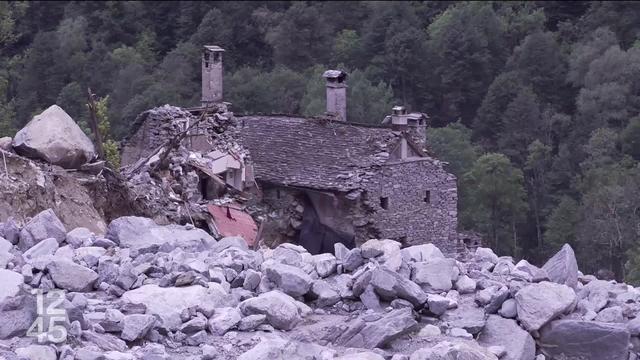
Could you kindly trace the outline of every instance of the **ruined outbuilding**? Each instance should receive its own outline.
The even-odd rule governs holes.
[[[221,103],[222,86],[221,67],[223,50],[217,47],[205,47],[203,51],[203,91],[201,108],[183,109],[167,106],[146,111],[138,118],[131,137],[124,143],[122,157],[125,173],[142,185],[150,179],[174,197],[178,208],[185,208],[191,218],[198,209],[184,204],[197,202],[205,212],[208,203],[251,213],[260,224],[258,240],[269,245],[290,241],[301,243],[313,252],[321,252],[324,247],[333,249],[333,243],[359,244],[371,238],[391,238],[407,245],[431,242],[448,252],[454,252],[460,241],[457,232],[457,196],[456,177],[445,170],[445,164],[424,152],[428,117],[421,113],[407,113],[403,107],[395,107],[392,114],[379,125],[373,126],[347,122],[346,73],[333,69],[324,73],[327,83],[327,113],[320,117],[309,118],[287,115],[235,115],[228,110],[228,103]]]

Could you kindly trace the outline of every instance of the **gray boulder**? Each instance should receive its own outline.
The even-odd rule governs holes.
[[[615,306],[606,308],[599,312],[596,317],[595,321],[607,323],[620,323],[624,322],[623,309],[619,306]]]
[[[7,339],[14,336],[25,336],[26,332],[34,322],[37,316],[36,298],[33,296],[25,295],[5,299],[3,302],[0,302],[0,339]]]
[[[611,324],[573,320],[556,320],[541,329],[539,342],[540,350],[548,357],[555,359],[607,360],[616,360],[627,359],[630,336],[629,331],[621,324]]]
[[[3,231],[3,237],[12,244],[14,245],[18,244],[19,239],[20,235],[20,228],[18,224],[13,217],[9,217],[4,224]]]
[[[455,286],[457,290],[460,294],[464,294],[471,293],[475,292],[477,284],[475,280],[472,279],[466,275],[463,275],[458,278],[456,282]]]
[[[426,244],[416,245],[401,249],[401,255],[404,261],[408,263],[413,262],[427,262],[432,260],[436,258],[444,258],[444,256],[440,250],[434,245],[430,243]]]
[[[515,298],[517,305],[517,310],[518,318],[525,329],[529,331],[539,330],[544,325],[558,316],[571,310],[575,305],[577,300],[576,295],[569,286],[547,282],[542,282],[529,285],[523,288],[516,293]]]
[[[502,346],[506,351],[506,355],[500,358],[503,360],[530,360],[534,358],[536,349],[534,340],[529,333],[520,328],[515,320],[505,319],[496,315],[490,315],[483,330],[479,336],[478,341],[481,345],[486,347],[495,346]]]
[[[132,341],[143,338],[151,329],[155,323],[156,319],[153,315],[139,314],[132,314],[134,315],[129,315],[124,318],[123,330],[120,337],[124,340],[128,341]]]
[[[391,301],[397,298],[405,299],[417,307],[423,305],[427,299],[427,295],[417,284],[386,268],[378,268],[372,271],[371,279],[369,283],[374,289],[377,294],[384,300]]]
[[[311,299],[315,300],[317,307],[324,307],[331,306],[340,301],[341,297],[326,281],[322,280],[316,280],[313,284],[309,293]]]
[[[413,264],[413,269],[411,279],[417,284],[422,286],[428,290],[439,291],[449,291],[452,287],[452,281],[456,280],[458,275],[455,260],[451,259],[435,258],[427,262],[421,262]]]
[[[57,287],[63,289],[75,292],[85,292],[92,291],[95,283],[98,278],[98,274],[92,270],[67,260],[53,260],[47,267],[53,281]]]
[[[478,307],[472,302],[461,302],[457,308],[446,312],[441,319],[447,322],[451,328],[462,328],[472,334],[477,334],[482,330],[486,322],[484,309]]]
[[[30,360],[56,360],[57,356],[56,349],[53,347],[45,345],[31,345],[16,349],[16,353],[19,357],[26,358]]]
[[[227,307],[216,309],[214,314],[208,321],[207,325],[209,330],[212,334],[221,336],[236,326],[242,318],[242,313],[237,308]]]
[[[578,281],[578,267],[574,252],[569,244],[565,244],[555,255],[546,262],[542,268],[546,273],[551,281],[559,284],[563,284],[575,289],[576,289]]]
[[[304,295],[308,292],[313,281],[309,275],[299,268],[281,263],[273,263],[265,266],[264,270],[267,278],[272,282],[280,289],[287,294],[296,297]]]
[[[20,274],[10,270],[0,269],[0,303],[7,298],[15,296],[20,292],[20,287],[24,281],[24,277]]]
[[[4,238],[0,237],[0,269],[4,269],[7,265],[13,258],[14,257],[11,251],[13,248],[13,244],[12,244]]]
[[[411,354],[409,360],[493,360],[499,360],[496,356],[487,350],[473,343],[469,343],[444,341],[432,347],[427,347],[417,350]]]
[[[66,236],[66,231],[63,224],[51,209],[48,209],[41,212],[31,219],[22,229],[20,233],[20,239],[18,245],[21,251],[25,251],[43,240],[50,238],[55,238],[59,243],[65,240]]]
[[[23,253],[23,258],[28,261],[32,259],[35,259],[41,256],[49,255],[53,255],[58,250],[59,246],[58,241],[54,238],[50,238],[42,241],[33,246]]]
[[[95,158],[95,150],[92,142],[75,122],[63,109],[56,105],[52,105],[40,114],[35,116],[24,128],[17,132],[13,140],[13,148],[20,154],[30,157],[38,158],[59,166],[70,169],[75,169]]]
[[[68,233],[67,232],[66,238],[66,242],[74,248],[77,248],[85,246],[91,246],[96,236],[87,228],[80,227],[74,229]]]
[[[320,254],[312,256],[315,267],[317,274],[322,278],[324,278],[334,273],[335,273],[337,265],[337,261],[336,257],[332,254],[328,253]]]
[[[291,330],[301,319],[298,306],[295,299],[284,293],[276,290],[261,294],[257,297],[251,298],[244,301],[239,305],[240,309],[245,316],[255,314],[263,314],[267,316],[267,320],[274,328],[284,330]]]
[[[147,218],[131,216],[116,218],[108,226],[106,237],[113,241],[121,247],[128,248],[143,253],[156,251],[161,247],[166,250],[170,250],[177,247],[196,250],[209,247],[210,243],[215,245],[216,241],[202,229],[194,228],[189,228],[185,226],[173,225],[162,226],[158,225],[152,220]]]
[[[156,315],[164,328],[173,331],[178,329],[182,325],[181,314],[184,310],[201,306],[212,307],[214,308],[224,306],[227,302],[227,293],[221,285],[216,283],[208,283],[208,288],[199,285],[195,285],[183,287],[171,287],[163,288],[153,284],[144,285],[139,288],[125,292],[121,298],[125,303],[134,304],[141,304],[145,305],[147,314]]]
[[[345,335],[339,339],[338,343],[347,347],[369,348],[382,347],[397,338],[416,329],[418,322],[414,319],[411,308],[401,308],[389,312],[377,320],[369,322],[365,321],[363,327],[361,321],[356,321],[351,325],[361,329],[355,333],[353,329],[345,331]]]

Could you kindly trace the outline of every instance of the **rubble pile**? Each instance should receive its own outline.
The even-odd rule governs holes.
[[[640,330],[640,290],[625,284],[601,280],[579,273],[571,247],[567,245],[542,268],[496,255],[488,248],[479,248],[462,261],[446,257],[432,243],[402,248],[396,241],[371,239],[360,247],[349,250],[337,243],[334,254],[311,255],[299,245],[283,244],[274,249],[250,250],[242,237],[227,237],[217,241],[205,232],[190,225],[159,225],[150,219],[130,216],[113,219],[104,235],[82,228],[67,229],[52,210],[45,210],[23,225],[10,221],[0,226],[0,358],[9,359],[294,359],[449,359],[516,360],[569,359],[606,360],[637,359]]]
[[[222,196],[227,192],[238,193],[242,191],[242,185],[247,167],[248,153],[237,141],[236,120],[223,103],[217,105],[197,116],[183,109],[167,105],[146,111],[140,115],[136,121],[143,129],[138,128],[132,138],[124,142],[122,156],[124,166],[121,171],[128,181],[128,185],[135,198],[144,199],[147,209],[145,213],[159,223],[168,224],[209,220],[205,204],[216,198],[213,203],[224,204],[238,199]],[[134,137],[144,137],[145,148],[139,148],[134,145],[142,143]]]

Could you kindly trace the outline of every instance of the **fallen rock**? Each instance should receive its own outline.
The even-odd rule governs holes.
[[[24,281],[24,277],[20,274],[10,270],[0,269],[0,303],[4,301],[7,298],[15,296],[20,292],[20,287]]]
[[[417,323],[413,316],[411,308],[401,308],[389,312],[379,319],[371,322],[365,322],[362,328],[359,322],[355,322],[355,327],[361,329],[357,332],[346,330],[345,334],[353,336],[342,337],[339,341],[339,345],[350,347],[371,348],[384,346],[393,340],[403,335],[416,329]]]
[[[544,325],[561,314],[565,313],[572,309],[576,302],[576,295],[572,289],[568,286],[549,282],[542,282],[529,285],[523,288],[516,293],[515,298],[517,305],[517,310],[518,318],[525,329],[529,331],[539,330]]]
[[[410,360],[447,360],[451,359],[462,360],[499,360],[496,356],[487,350],[479,346],[472,343],[468,343],[444,341],[432,347],[419,349],[410,355]]]
[[[314,263],[316,271],[321,278],[324,278],[336,272],[337,262],[336,258],[333,254],[325,253],[324,254],[320,254],[312,256]]]
[[[42,241],[49,238],[55,238],[59,243],[65,240],[66,236],[66,231],[64,226],[55,213],[50,208],[41,212],[31,219],[22,229],[20,233],[20,239],[18,245],[21,251],[25,251]]]
[[[16,349],[16,355],[31,360],[57,360],[57,354],[55,348],[50,346],[42,345],[29,345],[29,346],[21,348]]]
[[[67,232],[66,238],[66,242],[74,248],[77,248],[85,246],[91,246],[95,237],[93,233],[88,229],[83,227],[79,227],[74,229],[68,233]]]
[[[13,258],[13,253],[12,255],[11,251],[13,248],[13,244],[12,244],[4,238],[0,237],[0,269],[4,269],[9,263]]]
[[[490,263],[495,264],[498,262],[499,258],[493,251],[492,249],[488,248],[478,247],[475,252],[474,257],[477,259],[481,261],[485,261]]]
[[[374,288],[376,293],[384,300],[391,301],[397,298],[405,299],[417,307],[422,305],[427,301],[427,296],[423,290],[417,284],[386,268],[376,268],[372,273],[370,284]]]
[[[26,295],[22,295],[11,298],[7,298],[2,302],[0,302],[0,339],[6,339],[15,336],[25,336],[27,330],[31,327],[37,316],[36,298],[34,296]]]
[[[153,315],[139,314],[132,314],[134,315],[129,315],[124,318],[123,329],[120,337],[127,341],[132,341],[143,338],[151,329],[155,323],[156,319]]]
[[[502,318],[496,315],[490,315],[487,320],[486,325],[479,335],[478,342],[483,346],[487,347],[494,346],[498,346],[502,347],[506,350],[506,354],[500,359],[505,360],[529,360],[535,357],[536,350],[535,343],[530,334],[519,327],[516,321]]]
[[[113,241],[121,247],[128,248],[135,250],[141,253],[155,252],[163,245],[165,250],[170,250],[177,247],[196,250],[208,247],[216,242],[212,237],[203,230],[196,228],[188,228],[184,226],[174,225],[161,226],[156,224],[153,220],[146,218],[130,216],[116,218],[108,226],[106,237]]]
[[[54,260],[46,267],[53,281],[59,288],[75,292],[85,292],[92,291],[95,283],[98,278],[98,274],[92,270],[67,260]]]
[[[541,329],[539,344],[542,353],[553,359],[609,360],[627,359],[630,334],[623,324],[610,324],[573,320],[556,320]]]
[[[281,263],[273,263],[268,265],[263,268],[268,279],[275,284],[280,289],[287,294],[296,297],[306,294],[309,290],[313,281],[309,275],[299,268]]]
[[[565,244],[555,255],[546,262],[542,268],[546,273],[551,281],[560,284],[564,284],[576,290],[578,279],[578,267],[574,252],[569,244]]]
[[[169,330],[178,330],[182,322],[180,315],[183,310],[190,308],[205,305],[213,307],[225,306],[227,293],[220,284],[214,283],[208,283],[208,289],[199,285],[195,285],[184,287],[173,287],[163,288],[153,284],[144,285],[139,288],[125,292],[122,296],[122,300],[127,303],[145,305],[147,314],[157,315],[161,323],[161,326]]]
[[[255,314],[263,314],[267,316],[267,320],[274,328],[284,330],[291,330],[301,319],[298,306],[295,299],[284,293],[276,290],[261,294],[257,297],[248,299],[244,301],[239,305],[240,309],[245,316]]]
[[[54,238],[49,238],[39,242],[33,246],[23,253],[23,258],[28,261],[28,260],[35,259],[41,256],[49,255],[53,255],[57,251],[59,247],[58,241]]]
[[[460,294],[464,294],[471,293],[475,292],[477,285],[476,281],[472,279],[466,275],[463,275],[458,278],[456,282],[456,288]]]
[[[452,287],[452,281],[457,278],[457,272],[455,268],[455,260],[451,259],[446,259],[436,258],[428,262],[422,262],[413,264],[413,269],[411,279],[417,284],[422,286],[428,290],[439,291],[449,291]]]
[[[75,122],[63,109],[56,105],[52,105],[40,114],[35,116],[24,128],[17,132],[13,140],[13,147],[18,153],[28,157],[39,158],[53,164],[69,169],[76,169],[95,158],[95,150],[92,142]]]
[[[426,244],[416,245],[401,249],[401,255],[405,262],[427,262],[432,260],[436,258],[444,258],[444,256],[440,250],[434,245],[430,243]]]
[[[236,326],[242,318],[242,313],[236,308],[226,307],[216,309],[214,314],[209,320],[207,324],[208,328],[212,334],[221,336]]]

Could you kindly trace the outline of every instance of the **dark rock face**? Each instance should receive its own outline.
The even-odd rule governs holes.
[[[556,320],[541,329],[539,342],[542,352],[553,359],[558,358],[593,360],[618,360],[627,358],[630,336],[629,332],[624,325],[574,320]]]

